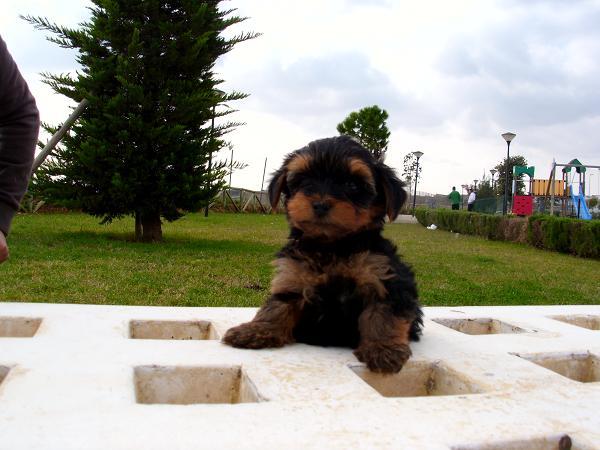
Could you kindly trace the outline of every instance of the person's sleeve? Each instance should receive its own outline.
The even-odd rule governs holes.
[[[39,131],[39,114],[35,101],[8,50],[4,41],[0,38],[0,230],[7,236],[10,229],[10,225],[27,187]]]

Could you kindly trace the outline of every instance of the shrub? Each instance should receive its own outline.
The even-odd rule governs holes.
[[[497,227],[494,239],[522,243],[527,243],[527,220],[520,217],[513,217],[495,216],[498,220]]]
[[[547,215],[535,215],[528,218],[482,214],[464,211],[456,211],[445,209],[436,209],[418,208],[414,214],[421,225],[426,226],[434,224],[440,229],[465,234],[472,234],[495,240],[502,240],[529,244],[536,247],[585,257],[600,258],[600,221],[587,221],[576,219],[555,217]]]
[[[445,209],[436,209],[418,208],[414,214],[421,225],[428,226],[434,223],[439,229],[466,234],[476,234],[491,239],[498,239],[498,227],[502,217],[498,216],[462,211],[456,211]]]
[[[600,257],[600,222],[566,218],[559,218],[551,216],[546,216],[536,215],[529,218],[529,226],[528,239],[530,244],[540,248],[544,248],[565,253],[570,253],[578,256],[596,258]]]

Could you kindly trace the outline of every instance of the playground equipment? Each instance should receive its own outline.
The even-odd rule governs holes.
[[[581,191],[581,184],[574,185],[569,185],[574,208],[577,213],[577,217],[583,219],[587,220],[591,220],[592,217],[586,204],[585,199]]]
[[[528,195],[513,195],[512,214],[527,216],[533,213],[535,198],[550,199],[550,213],[554,214],[555,199],[559,198],[561,205],[561,215],[567,215],[571,210],[571,215],[588,220],[592,218],[585,200],[585,176],[586,168],[600,168],[600,166],[584,165],[577,159],[573,159],[567,164],[559,164],[554,161],[549,179],[534,179],[535,167],[513,166],[512,192],[516,192],[516,177],[520,175],[529,175],[529,183]],[[556,167],[562,167],[562,180],[556,180]],[[569,181],[570,170],[574,168],[579,177],[578,182],[573,175]]]
[[[587,168],[600,168],[600,166],[592,165],[583,165],[578,159],[574,159],[566,164],[560,164],[553,160],[553,164],[546,188],[546,197],[550,196],[550,214],[554,214],[555,198],[558,197],[561,201],[561,215],[567,215],[569,198],[571,198],[571,205],[576,217],[587,220],[591,219],[591,215],[587,207],[585,200],[585,173]],[[578,182],[574,183],[572,179],[569,184],[568,179],[573,167],[579,176]],[[557,184],[556,175],[556,167],[562,167],[562,181]],[[554,186],[553,190],[550,186]]]
[[[526,167],[528,166],[514,166],[513,170],[512,193],[516,192],[516,184],[517,182],[516,177],[523,174],[529,175],[529,195],[513,195],[513,201],[512,210],[513,214],[522,215],[531,215],[533,212],[533,197],[532,193],[533,179],[535,171],[535,166]]]

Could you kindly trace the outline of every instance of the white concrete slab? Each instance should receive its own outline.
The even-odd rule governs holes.
[[[182,308],[0,303],[0,449],[282,449],[452,449],[457,450],[558,449],[561,436],[569,435],[573,449],[600,449],[600,306],[496,307],[425,308],[426,322],[422,341],[413,345],[414,357],[398,376],[373,375],[346,349],[294,345],[275,350],[239,350],[222,345],[218,339],[229,327],[250,319],[256,310],[244,308]]]

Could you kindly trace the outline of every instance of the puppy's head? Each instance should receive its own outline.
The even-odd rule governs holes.
[[[287,215],[291,226],[300,230],[305,237],[334,240],[365,229],[381,227],[386,214],[392,220],[396,218],[406,198],[406,194],[394,171],[382,163],[375,160],[371,154],[358,143],[348,136],[342,136],[314,141],[307,146],[288,155],[280,169],[274,173],[269,186],[269,194],[271,205],[275,208],[282,194],[284,196]]]

